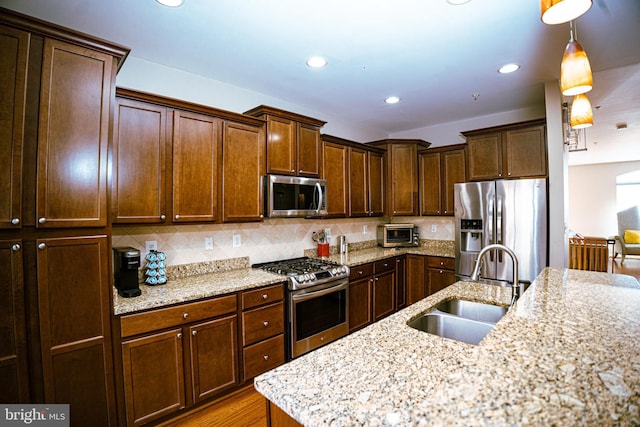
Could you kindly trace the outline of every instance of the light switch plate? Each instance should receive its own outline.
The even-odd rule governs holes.
[[[235,248],[237,248],[241,246],[241,235],[237,234],[234,234],[232,237],[232,246]]]
[[[145,243],[145,247],[146,253],[148,253],[155,250],[156,252],[157,250],[157,241],[146,241]]]
[[[431,227],[431,231],[432,233],[436,233],[437,231],[437,225],[435,224],[434,223]]]
[[[210,251],[213,250],[213,237],[205,237],[204,242],[204,248],[206,251]]]

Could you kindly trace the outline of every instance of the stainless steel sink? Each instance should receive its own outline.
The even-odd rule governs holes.
[[[435,308],[436,310],[447,313],[467,319],[485,322],[496,323],[505,315],[509,308],[507,307],[459,299],[452,299],[438,304]]]
[[[409,322],[408,326],[421,331],[470,344],[477,345],[485,337],[509,309],[506,307],[458,299],[452,299],[440,303],[432,310]]]
[[[491,330],[494,326],[494,323],[481,322],[443,313],[434,312],[430,312],[408,323],[408,325],[421,331],[470,344],[477,345]]]

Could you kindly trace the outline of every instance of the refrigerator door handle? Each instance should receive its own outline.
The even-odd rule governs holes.
[[[496,234],[496,239],[498,244],[503,244],[503,236],[502,232],[503,226],[502,222],[503,220],[503,201],[502,197],[498,196],[497,199],[497,211],[496,209],[497,214],[496,229],[497,227]]]

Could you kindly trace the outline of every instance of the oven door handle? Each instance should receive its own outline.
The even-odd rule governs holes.
[[[310,299],[315,298],[348,288],[348,281],[344,281],[338,285],[312,292],[307,293],[293,294],[291,296],[292,301],[298,302],[302,302]]]

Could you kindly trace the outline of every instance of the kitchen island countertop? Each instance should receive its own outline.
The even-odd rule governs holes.
[[[412,329],[406,323],[443,300],[455,297],[507,305],[511,289],[474,282],[459,282],[357,332],[257,377],[254,387],[268,399],[305,426],[460,425],[639,425],[640,418],[640,284],[630,276],[562,269],[546,268],[512,308],[478,346],[457,342]]]

